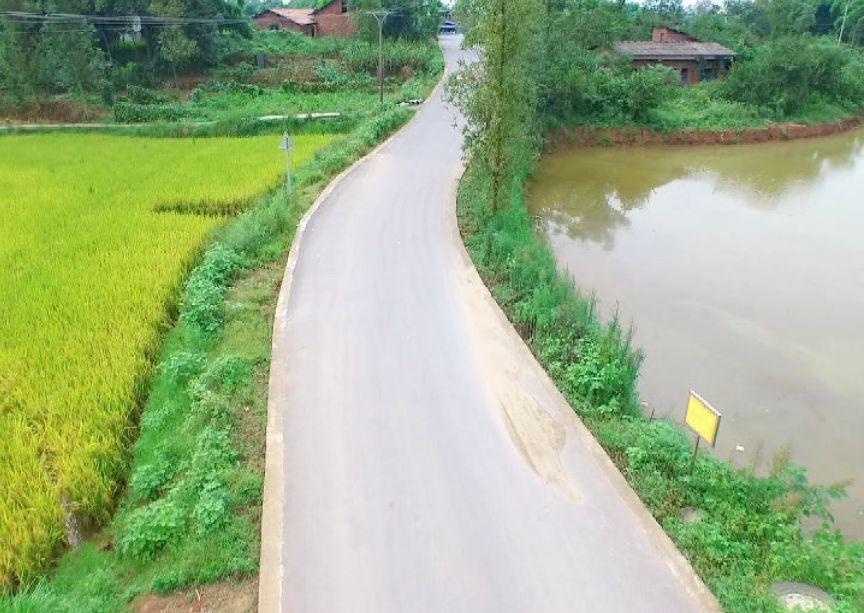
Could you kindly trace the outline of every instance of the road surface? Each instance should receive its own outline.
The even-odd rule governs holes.
[[[543,612],[681,612],[717,610],[713,599],[578,420],[500,312],[471,265],[459,239],[454,215],[455,189],[462,170],[460,132],[454,125],[455,114],[435,93],[406,128],[346,174],[320,202],[293,249],[277,312],[270,391],[260,610],[298,613]],[[457,69],[458,37],[441,41],[449,70]]]

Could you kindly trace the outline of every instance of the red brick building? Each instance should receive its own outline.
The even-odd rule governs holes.
[[[733,51],[717,43],[701,41],[671,28],[659,27],[653,29],[651,41],[626,41],[615,44],[615,50],[630,57],[635,67],[642,67],[658,64],[670,67],[677,71],[681,82],[687,84],[694,84],[704,80],[722,77],[727,71],[735,56]]]
[[[257,27],[268,30],[288,29],[309,36],[348,36],[356,33],[356,27],[352,18],[354,12],[348,10],[347,0],[332,0],[326,4],[316,9],[308,8],[271,8],[264,11],[252,20]]]

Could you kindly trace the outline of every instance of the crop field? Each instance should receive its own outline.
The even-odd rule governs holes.
[[[27,580],[45,565],[65,536],[67,511],[87,520],[103,520],[110,514],[134,432],[134,410],[142,398],[160,340],[171,315],[171,306],[188,270],[210,234],[231,214],[283,180],[284,160],[277,137],[186,139],[152,139],[99,135],[57,134],[0,137],[0,466],[0,586]],[[303,135],[295,137],[294,164],[301,165],[334,135]]]

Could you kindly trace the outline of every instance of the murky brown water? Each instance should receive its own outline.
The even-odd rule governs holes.
[[[753,464],[764,469],[778,451],[789,448],[795,461],[807,468],[812,480],[825,484],[853,478],[848,498],[834,507],[840,527],[852,538],[864,537],[864,131],[832,138],[748,146],[691,148],[575,148],[546,155],[531,186],[530,207],[541,220],[560,266],[568,268],[581,288],[595,292],[605,315],[618,308],[623,320],[635,324],[635,341],[646,353],[639,386],[642,397],[662,414],[681,420],[689,388],[695,389],[724,414],[715,453],[740,465]]]

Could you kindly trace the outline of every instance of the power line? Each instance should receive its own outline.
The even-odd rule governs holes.
[[[144,26],[193,25],[221,25],[250,23],[249,18],[199,17],[188,17],[141,15],[113,16],[56,13],[44,14],[7,11],[0,13],[0,18],[5,18],[9,21],[24,24],[54,23],[69,24],[78,24],[85,22],[100,25],[128,25],[139,24]]]

